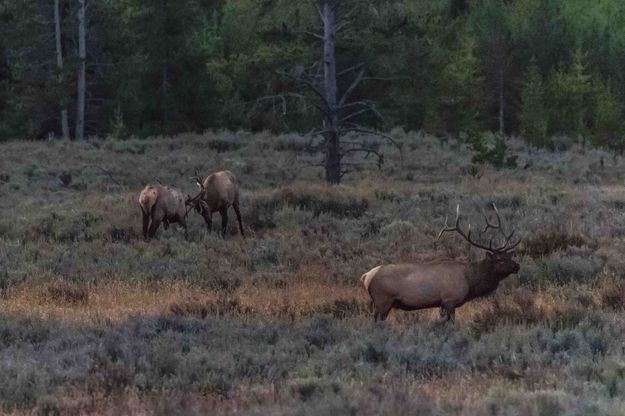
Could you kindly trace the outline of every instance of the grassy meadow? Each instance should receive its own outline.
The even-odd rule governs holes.
[[[563,139],[563,152],[534,151],[512,138],[512,148],[519,158],[518,169],[471,168],[471,152],[458,142],[398,131],[392,132],[405,151],[382,145],[386,163],[379,169],[374,161],[353,155],[353,170],[339,187],[325,184],[312,156],[304,152],[306,141],[299,136],[221,132],[142,140],[16,142],[0,144],[0,411],[10,414],[57,414],[372,415],[624,415],[625,407],[625,161],[598,150],[584,149]],[[458,202],[476,227],[494,201],[506,222],[525,238],[517,252],[521,272],[505,280],[494,295],[459,308],[455,325],[438,324],[438,311],[392,312],[387,322],[375,324],[359,276],[376,265],[392,262],[415,262],[444,256],[477,260],[483,255],[453,235],[436,242],[437,233]],[[190,178],[197,169],[205,174],[222,169],[232,170],[241,182],[243,223],[249,237],[240,238],[232,210],[226,241],[219,237],[220,217],[214,215],[214,233],[207,233],[202,218],[194,213],[189,218],[189,241],[177,226],[159,230],[155,241],[142,241],[138,193],[146,182],[177,185],[190,195],[198,191]]]

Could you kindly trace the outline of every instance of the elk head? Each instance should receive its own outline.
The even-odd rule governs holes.
[[[200,175],[198,170],[195,171],[195,176],[190,179],[194,180],[200,189],[200,190],[204,190],[204,181],[202,177]]]
[[[203,197],[205,191],[202,177],[199,175],[199,171],[196,170],[195,175],[190,179],[194,180],[200,189],[200,192],[194,197],[189,196],[188,194],[184,204],[187,208],[185,216],[189,213],[190,210],[195,209],[199,214],[204,215],[205,213],[210,214],[210,210],[206,202]]]
[[[504,231],[500,215],[494,203],[492,204],[496,218],[496,222],[491,222],[486,215],[484,216],[486,224],[480,235],[482,235],[491,229],[499,232],[502,243],[498,246],[493,247],[495,236],[491,237],[487,246],[472,239],[472,234],[471,225],[469,224],[467,232],[463,231],[460,226],[460,206],[457,205],[455,222],[454,226],[450,227],[445,218],[445,224],[439,233],[438,238],[439,240],[445,232],[456,232],[472,245],[481,249],[486,250],[486,256],[485,260],[489,265],[494,275],[505,277],[511,274],[519,271],[520,267],[512,258],[514,254],[514,249],[522,242],[520,237],[517,241],[511,244],[515,232],[513,229],[509,234]]]

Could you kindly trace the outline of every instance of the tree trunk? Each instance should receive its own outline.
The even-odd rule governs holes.
[[[166,58],[162,63],[161,78],[161,128],[166,130],[168,126],[169,113],[168,104],[168,91],[169,83],[168,66]]]
[[[63,66],[64,68],[61,37],[61,28],[60,19],[59,0],[55,0],[54,5],[55,38],[56,42],[56,55],[58,74],[57,80],[60,87],[63,85]],[[61,124],[62,138],[66,139],[70,137],[67,109],[62,99],[60,100],[61,118]]]
[[[501,57],[499,64],[497,81],[498,83],[498,93],[499,115],[499,133],[503,136],[505,133],[505,116],[504,112],[505,102],[505,96],[504,92],[505,88],[505,58]]]
[[[79,0],[78,20],[79,62],[77,96],[77,106],[76,131],[75,136],[78,141],[84,138],[85,114],[86,82],[86,33],[85,10],[85,0]]]
[[[325,135],[326,145],[326,153],[325,166],[326,180],[331,183],[339,184],[342,176],[341,166],[339,122],[337,103],[337,88],[336,69],[335,46],[336,24],[336,17],[335,13],[340,0],[325,0],[322,4],[322,15],[324,30],[323,39],[324,93],[328,108],[328,113],[325,117],[327,121],[326,126],[328,131]]]

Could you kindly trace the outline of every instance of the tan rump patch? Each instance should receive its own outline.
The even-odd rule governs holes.
[[[368,291],[369,286],[372,279],[375,276],[382,266],[377,266],[361,276],[361,280],[366,290]]]

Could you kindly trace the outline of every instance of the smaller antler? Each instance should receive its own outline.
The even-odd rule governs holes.
[[[198,170],[195,171],[195,176],[191,177],[192,180],[195,180],[199,187],[202,189],[204,188],[203,181],[203,180]]]

